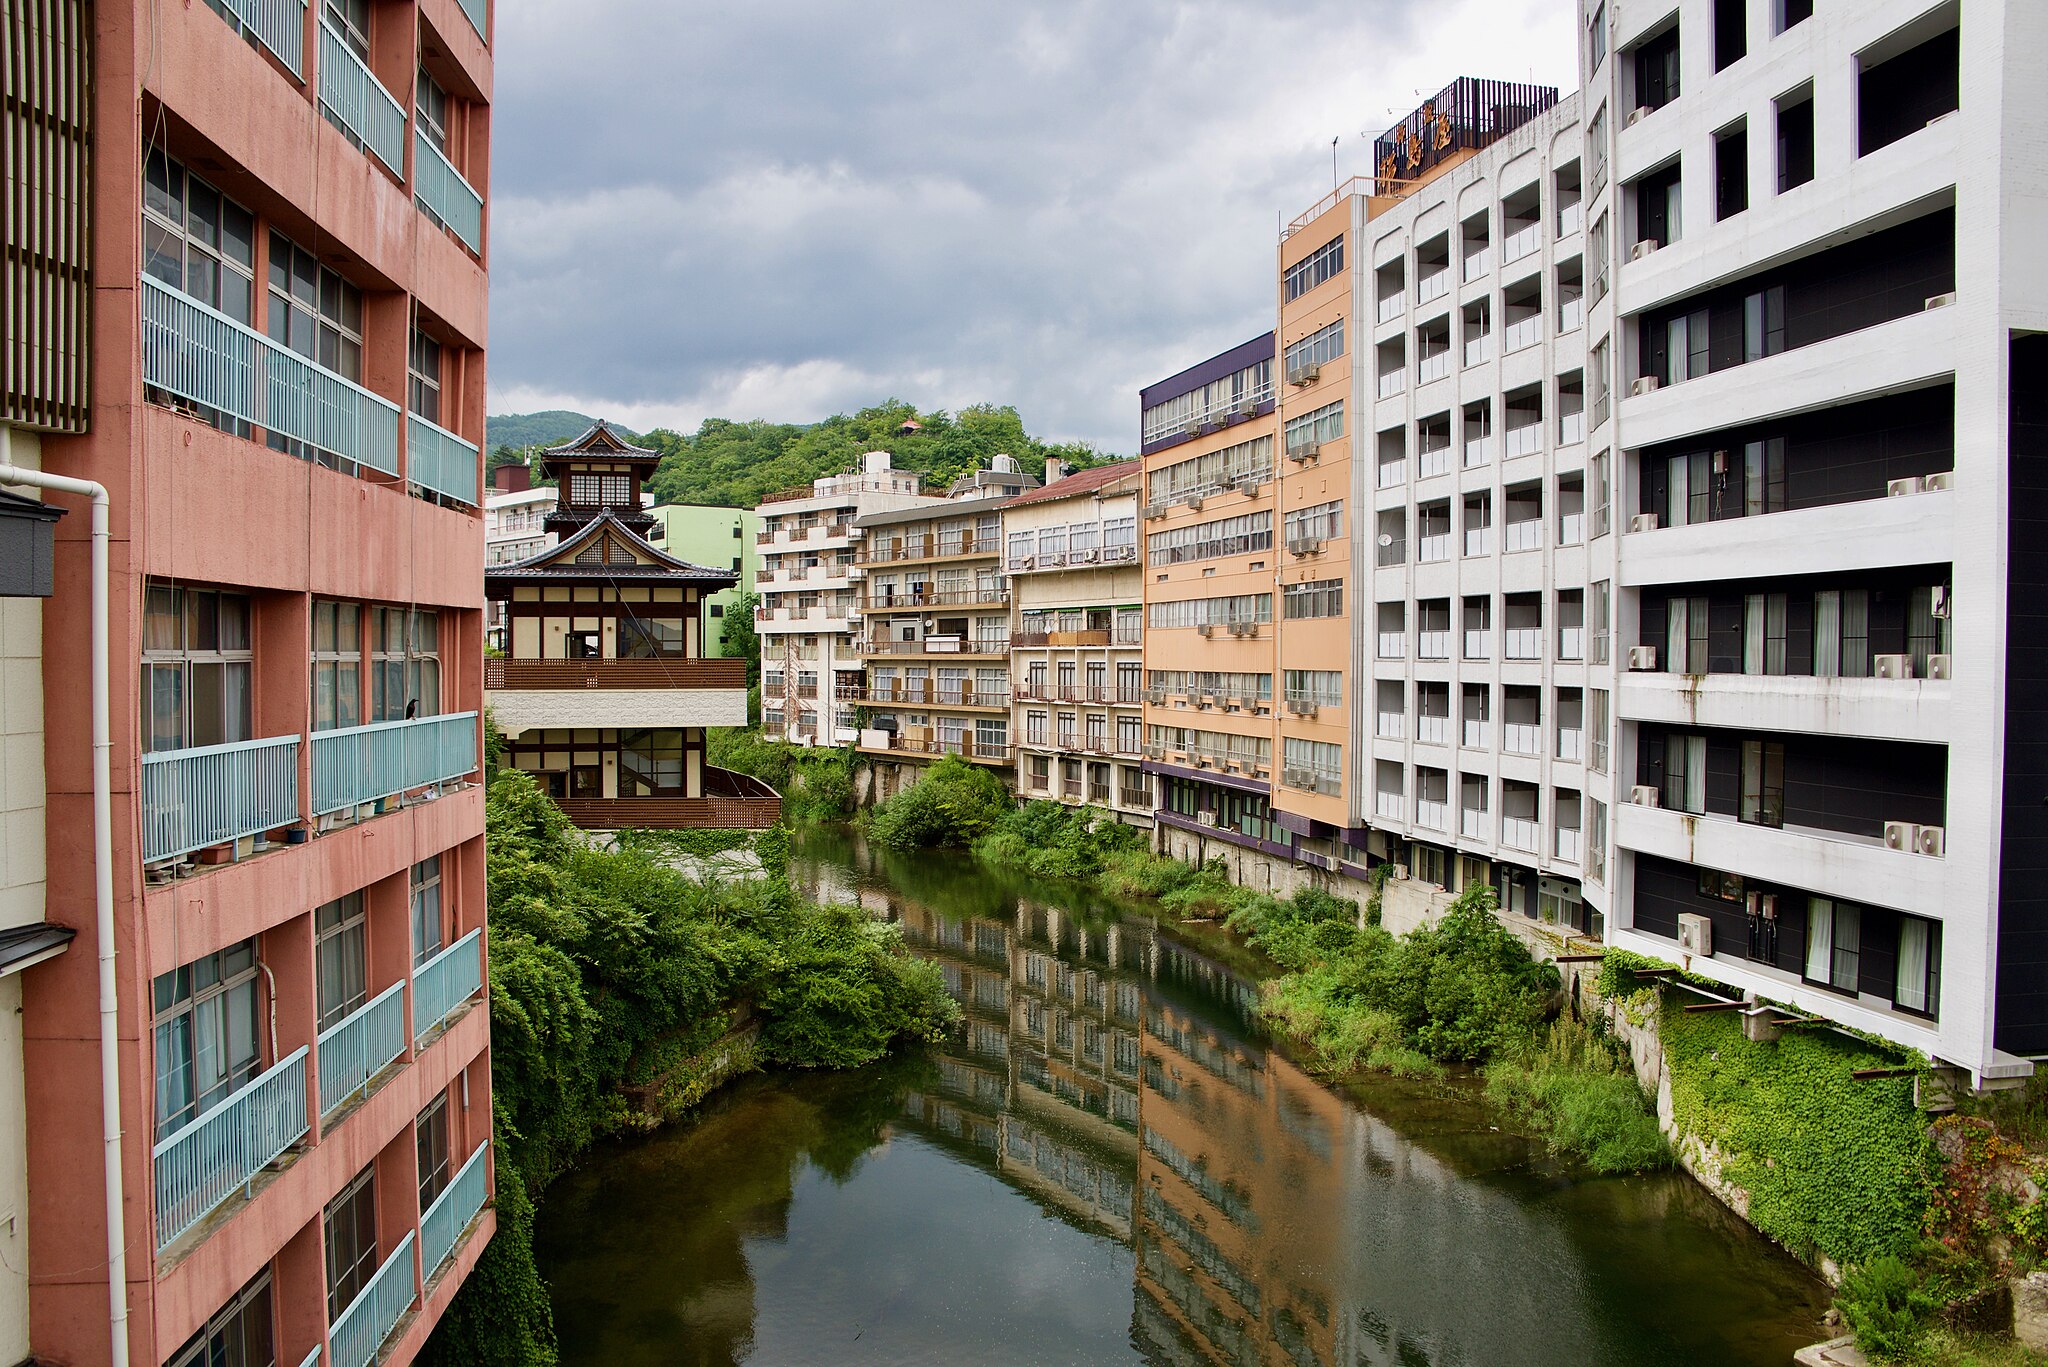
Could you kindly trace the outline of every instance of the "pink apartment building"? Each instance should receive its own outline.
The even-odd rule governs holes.
[[[54,590],[40,617],[47,923],[77,932],[68,950],[21,969],[29,1352],[48,1363],[354,1367],[412,1361],[493,1231],[488,1012],[483,1001],[485,897],[480,747],[483,530],[481,512],[491,57],[488,0],[213,0],[168,4],[26,0],[9,7],[9,192],[40,212],[8,218],[7,313],[11,359],[0,373],[14,461],[107,490],[113,996],[124,1297],[112,1296],[95,841],[92,717],[92,521],[88,498],[43,489],[56,507]]]

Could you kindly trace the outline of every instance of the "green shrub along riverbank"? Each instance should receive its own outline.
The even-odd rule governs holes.
[[[547,1295],[532,1261],[532,1199],[598,1137],[669,1117],[635,1112],[625,1092],[660,1079],[719,1040],[744,1007],[759,1026],[756,1058],[783,1067],[846,1068],[873,1062],[899,1043],[936,1040],[960,1018],[936,965],[905,953],[895,931],[850,908],[821,907],[796,897],[787,879],[788,830],[624,839],[613,849],[591,849],[528,778],[506,770],[492,779],[487,796],[490,997],[499,1229],[430,1341],[431,1360],[442,1367],[549,1367],[556,1359]],[[762,865],[757,877],[688,879],[661,862],[675,853],[710,855],[749,844]]]

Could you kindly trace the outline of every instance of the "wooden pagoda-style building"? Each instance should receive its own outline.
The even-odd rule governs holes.
[[[641,506],[641,487],[660,461],[658,453],[628,443],[601,421],[573,441],[543,452],[543,473],[557,482],[559,498],[544,524],[559,542],[524,560],[486,570],[486,596],[506,606],[506,658],[486,661],[486,696],[510,766],[535,774],[573,822],[586,829],[760,828],[780,820],[780,798],[752,776],[711,767],[705,757],[705,728],[747,724],[746,661],[703,658],[703,600],[736,582],[733,571],[679,561],[646,540],[655,520]]]

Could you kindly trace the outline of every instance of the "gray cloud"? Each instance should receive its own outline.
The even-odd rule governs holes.
[[[493,175],[492,411],[564,403],[637,423],[692,426],[705,415],[805,420],[891,394],[928,406],[1014,401],[1036,433],[1132,449],[1137,387],[1271,326],[1276,216],[1296,213],[1329,187],[1329,138],[1340,133],[1343,174],[1367,170],[1364,140],[1456,74],[1568,81],[1572,63],[1569,0],[1080,0],[1025,6],[941,0],[859,4],[782,0],[723,6],[644,0],[511,0],[499,10]]]

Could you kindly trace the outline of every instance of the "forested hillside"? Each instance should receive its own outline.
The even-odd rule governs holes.
[[[559,444],[577,437],[595,422],[595,418],[570,410],[549,410],[531,413],[490,416],[487,420],[486,445],[493,451],[502,446],[518,449]],[[614,429],[628,436],[634,435],[614,423]]]
[[[908,403],[893,400],[809,425],[710,418],[689,436],[659,428],[637,439],[665,455],[650,487],[660,502],[756,507],[762,495],[854,468],[863,452],[880,449],[894,453],[897,467],[926,473],[928,487],[940,491],[956,476],[1001,452],[1015,456],[1027,471],[1040,474],[1049,456],[1082,468],[1116,458],[1079,443],[1046,444],[1028,434],[1014,406],[975,405],[956,412],[920,412]],[[576,414],[560,412],[489,418],[494,467],[524,447],[572,438],[590,421]],[[541,431],[544,435],[517,442],[503,433]],[[561,420],[570,426],[542,425],[542,419]],[[905,432],[907,420],[919,426]]]

